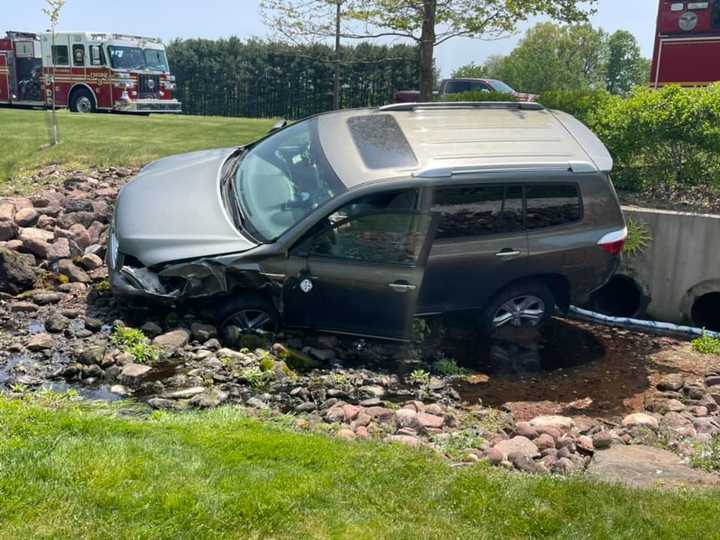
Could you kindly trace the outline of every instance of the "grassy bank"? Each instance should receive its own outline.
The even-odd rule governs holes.
[[[0,109],[0,192],[9,192],[15,189],[26,191],[30,187],[19,179],[45,165],[56,164],[68,169],[76,168],[116,166],[138,166],[166,155],[216,147],[236,146],[253,140],[264,134],[272,124],[272,120],[163,115],[139,116],[107,114],[79,115],[60,110],[58,114],[62,144],[51,148],[41,148],[48,143],[47,113],[43,111],[10,109]]]
[[[368,443],[348,443],[321,436],[294,433],[283,427],[283,420],[262,424],[228,408],[200,414],[156,414],[148,418],[119,416],[107,408],[87,410],[71,404],[51,410],[33,403],[0,399],[0,538],[216,538],[306,538],[521,538],[532,537],[593,538],[699,538],[715,534],[718,493],[669,493],[632,491],[576,479],[535,478],[479,467],[454,469],[427,453],[406,448]]]

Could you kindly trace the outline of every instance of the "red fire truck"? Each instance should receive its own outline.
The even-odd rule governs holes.
[[[0,39],[0,104],[47,107],[51,105],[53,80],[56,106],[67,107],[73,112],[87,113],[100,110],[138,113],[181,112],[181,103],[174,98],[175,78],[170,73],[163,44],[159,39],[117,34],[87,33],[55,33],[54,38],[49,33],[41,34],[18,32],[7,32],[7,37]]]
[[[679,84],[685,86],[698,86],[720,81],[720,0],[692,1],[668,0],[660,0],[655,44],[651,75],[651,83],[655,88],[668,84]]]

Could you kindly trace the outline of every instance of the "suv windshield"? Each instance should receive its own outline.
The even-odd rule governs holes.
[[[168,71],[166,56],[164,51],[160,49],[144,49],[137,47],[115,46],[109,46],[111,66],[115,69],[138,70],[149,69],[155,71]]]
[[[243,156],[233,180],[237,202],[252,231],[264,241],[274,240],[327,201],[346,190],[329,165],[322,150],[317,133],[317,119],[310,119],[287,128],[263,140]]]

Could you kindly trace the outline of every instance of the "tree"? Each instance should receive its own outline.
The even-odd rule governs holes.
[[[297,45],[315,44],[318,40],[334,39],[334,62],[333,109],[340,109],[341,65],[341,38],[344,28],[345,15],[353,0],[261,0],[260,4],[265,24],[275,29],[276,33]]]
[[[59,21],[60,13],[64,6],[66,0],[46,0],[46,6],[42,12],[49,18],[51,34],[51,58],[55,45],[55,29]],[[59,133],[56,114],[55,69],[55,62],[53,57],[53,64],[51,80],[51,119],[52,145],[56,145],[60,142],[59,137]]]
[[[608,54],[606,80],[607,90],[614,94],[626,95],[635,86],[647,83],[649,79],[650,65],[649,60],[642,57],[640,48],[634,35],[624,30],[619,30],[612,34],[608,41]]]
[[[505,60],[506,56],[498,55],[492,55],[487,58],[484,64],[475,64],[474,62],[460,67],[452,73],[452,78],[503,78],[500,76]]]
[[[596,0],[581,3],[575,0],[365,0],[348,10],[349,16],[365,24],[366,31],[360,34],[345,34],[346,37],[357,38],[392,36],[410,39],[419,45],[420,53],[420,92],[423,100],[431,100],[433,88],[433,68],[434,48],[451,39],[460,36],[482,38],[496,38],[513,32],[519,23],[533,16],[544,15],[556,20],[567,22],[585,21],[594,10],[583,5],[594,5]]]

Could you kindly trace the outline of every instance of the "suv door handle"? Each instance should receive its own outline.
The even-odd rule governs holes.
[[[512,257],[516,256],[521,255],[521,251],[508,248],[506,248],[496,253],[496,256],[501,257]]]
[[[411,284],[401,281],[390,283],[388,285],[393,291],[401,293],[405,293],[411,291],[416,290],[416,285]]]

